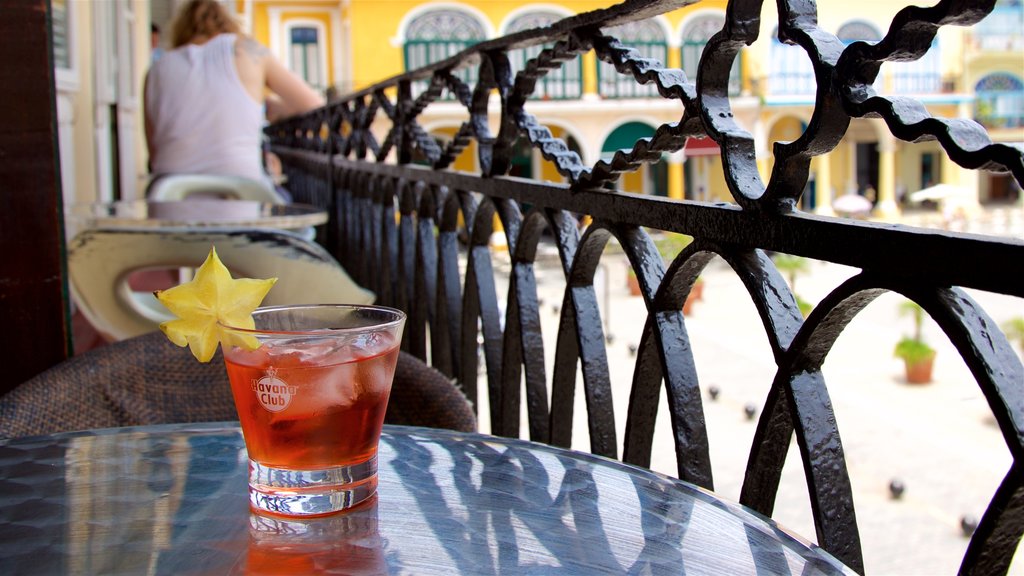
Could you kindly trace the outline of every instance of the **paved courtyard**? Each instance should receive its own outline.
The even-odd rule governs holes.
[[[968,542],[960,526],[964,517],[979,518],[1010,465],[1011,457],[984,399],[962,360],[934,322],[926,321],[925,338],[938,350],[933,383],[913,386],[904,382],[902,362],[891,355],[898,338],[912,329],[911,320],[897,314],[902,296],[887,293],[868,306],[847,328],[827,358],[824,373],[839,424],[853,488],[867,572],[871,574],[928,575],[956,573]],[[760,409],[776,369],[762,326],[744,287],[722,260],[715,260],[705,272],[704,298],[686,320],[703,391],[716,493],[737,501],[756,420],[747,419],[744,409],[748,404]],[[637,345],[646,311],[641,298],[628,295],[625,258],[607,255],[599,275],[598,294],[607,331],[612,337],[608,350],[620,446],[634,361],[631,347]],[[814,529],[798,451],[793,446],[785,468],[774,518],[789,530],[814,541]],[[558,316],[555,309],[565,287],[560,270],[553,265],[539,265],[537,270],[550,375]],[[813,304],[858,270],[815,261],[808,272],[797,279],[795,292]],[[1024,237],[1024,208],[985,212],[970,222],[955,223],[962,231]],[[652,469],[674,476],[676,467],[664,399],[657,423]],[[1024,314],[1024,299],[969,291],[997,323]],[[589,450],[582,395],[578,387],[573,448]],[[936,226],[931,213],[908,215],[909,223]],[[906,487],[900,499],[893,499],[888,485],[897,479]],[[1024,575],[1024,564],[1019,554],[1010,573]],[[488,430],[486,408],[481,413],[481,429]],[[721,391],[716,401],[706,392],[713,386]]]

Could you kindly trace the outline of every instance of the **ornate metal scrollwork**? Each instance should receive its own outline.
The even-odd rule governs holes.
[[[429,345],[432,363],[462,384],[475,402],[479,361],[483,361],[493,433],[518,435],[521,385],[526,390],[528,427],[533,440],[570,445],[578,371],[582,377],[592,451],[613,457],[619,456],[609,365],[594,279],[609,244],[619,245],[640,280],[647,312],[636,358],[621,454],[625,461],[648,466],[662,382],[667,393],[679,477],[713,489],[707,434],[689,333],[679,307],[710,260],[720,258],[740,278],[757,310],[775,363],[747,463],[741,501],[770,516],[792,438],[800,447],[819,544],[857,571],[864,567],[850,481],[837,422],[820,366],[835,340],[867,303],[889,290],[921,303],[941,326],[972,371],[991,408],[1014,460],[973,536],[960,570],[965,573],[1006,573],[1024,529],[1024,404],[1020,385],[1024,369],[1001,331],[961,287],[1024,298],[1024,287],[1008,271],[1024,259],[1024,240],[975,236],[805,214],[794,208],[808,181],[811,159],[835,149],[855,118],[881,118],[894,137],[909,142],[936,140],[953,162],[969,169],[1007,171],[1024,186],[1024,154],[1009,145],[992,143],[984,128],[970,120],[935,118],[914,98],[876,95],[873,85],[882,63],[922,58],[941,26],[972,26],[992,11],[996,0],[940,0],[935,6],[902,8],[879,43],[846,43],[817,25],[817,6],[812,0],[778,0],[778,41],[800,47],[812,64],[816,87],[811,117],[798,139],[773,143],[774,162],[766,184],[759,173],[753,136],[733,117],[729,73],[741,49],[758,41],[763,1],[730,0],[722,28],[711,37],[695,71],[669,68],[606,33],[609,28],[691,4],[685,0],[631,0],[611,8],[574,16],[548,26],[481,43],[445,60],[342,97],[321,111],[274,124],[266,131],[299,200],[329,189],[333,211],[329,249],[383,302],[410,307],[410,349],[424,356]],[[679,120],[658,125],[653,135],[590,165],[528,111],[539,80],[590,52],[630,82],[656,87],[659,97],[679,106]],[[684,149],[689,138],[706,136],[717,142],[732,203],[715,204],[628,194],[612,188],[618,176]],[[769,255],[773,251],[860,268],[858,276],[833,290],[806,320]],[[547,373],[534,266],[545,230],[556,248],[567,288],[556,307],[559,320],[554,370]],[[507,178],[514,147],[525,140],[567,180],[565,184]],[[466,117],[449,142],[439,145],[419,122],[435,104],[465,111]],[[501,222],[510,266],[505,315],[501,317],[491,242],[496,217]],[[653,245],[648,228],[692,235],[694,242],[666,266]],[[480,174],[449,170],[472,143],[477,146]],[[515,74],[507,56],[513,49],[546,45]],[[495,105],[500,106],[496,136],[488,124]],[[459,78],[461,68],[476,72],[473,85]],[[577,215],[593,218],[581,234]]]

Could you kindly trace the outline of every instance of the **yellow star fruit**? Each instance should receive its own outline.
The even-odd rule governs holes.
[[[210,253],[191,281],[169,289],[155,292],[155,296],[178,318],[161,324],[160,328],[173,343],[181,347],[188,346],[195,357],[201,362],[210,362],[223,336],[220,324],[241,328],[251,329],[255,327],[252,312],[258,307],[277,279],[232,279],[230,273],[217,255],[215,247],[211,247]],[[240,343],[250,349],[258,348],[258,342],[251,337]]]

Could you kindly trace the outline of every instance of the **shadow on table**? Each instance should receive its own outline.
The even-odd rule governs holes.
[[[525,446],[493,444],[482,440],[466,440],[441,444],[429,439],[417,442],[415,436],[402,441],[387,440],[397,455],[391,465],[411,495],[437,541],[460,573],[579,573],[644,574],[728,573],[738,568],[752,574],[838,574],[836,567],[811,554],[802,555],[782,543],[793,538],[769,521],[696,488],[588,455],[569,457]],[[417,559],[388,558],[400,568],[410,568]],[[450,464],[450,474],[437,475]]]

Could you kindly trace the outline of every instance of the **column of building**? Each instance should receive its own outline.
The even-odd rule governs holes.
[[[668,187],[667,194],[669,198],[681,199],[685,199],[686,195],[684,171],[684,163],[687,157],[682,149],[667,156],[666,160],[667,164]],[[682,68],[682,63],[681,52],[678,44],[674,42],[670,42],[667,57],[666,66],[670,68]]]
[[[894,219],[900,216],[901,211],[895,197],[896,179],[895,169],[896,163],[896,146],[895,139],[891,136],[884,136],[878,144],[879,163],[878,186],[878,199],[875,209],[875,215],[882,219]]]
[[[815,161],[816,168],[814,196],[815,212],[820,215],[828,215],[830,216],[835,214],[832,208],[833,194],[831,179],[831,159],[829,154],[825,154],[817,157]]]

